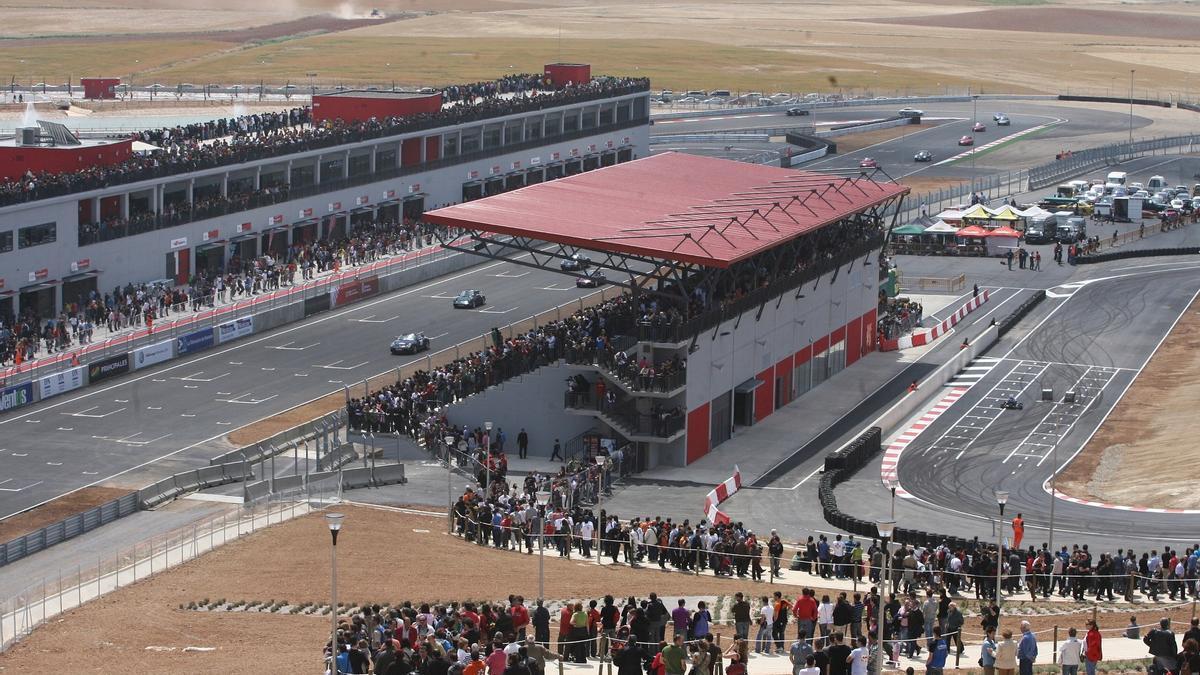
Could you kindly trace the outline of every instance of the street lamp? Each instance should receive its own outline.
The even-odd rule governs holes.
[[[1129,142],[1133,143],[1133,97],[1134,79],[1135,69],[1130,69],[1130,80],[1129,101],[1130,105],[1129,120]]]
[[[490,498],[490,479],[491,457],[490,450],[491,432],[493,424],[490,420],[485,423],[485,443],[486,465],[485,490],[485,498]]]
[[[455,441],[455,436],[447,435],[443,438],[445,445],[445,456],[447,472],[448,523],[448,533],[453,535],[453,507],[454,503],[451,483],[452,479],[452,457],[451,448]]]
[[[996,603],[999,607],[1001,600],[1001,590],[1003,563],[1003,552],[1004,508],[1008,500],[1009,494],[1007,491],[996,491],[995,496],[1000,511],[999,526],[997,529],[997,566],[996,589]]]
[[[883,668],[883,663],[887,649],[884,644],[884,604],[887,587],[888,570],[890,558],[889,541],[894,532],[895,520],[894,520],[877,521],[877,530],[882,542],[884,555],[882,573],[880,579],[879,602],[876,609],[877,631],[876,641],[878,653],[876,659],[876,675],[881,675]]]
[[[330,531],[332,539],[331,556],[331,664],[330,672],[334,675],[338,675],[337,657],[338,653],[337,628],[338,618],[336,549],[338,534],[342,526],[344,515],[340,513],[326,513],[325,519]]]
[[[898,487],[898,481],[894,476],[890,476],[884,480],[884,484],[891,491],[891,518],[893,522],[895,519],[895,500]]]

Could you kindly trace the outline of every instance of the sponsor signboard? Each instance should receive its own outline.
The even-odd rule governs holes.
[[[173,356],[174,352],[175,340],[168,340],[137,349],[133,352],[134,356],[133,368],[139,369],[169,360]]]
[[[204,232],[202,236],[202,241],[208,241],[213,240],[219,238],[220,233],[220,229],[215,229]]]
[[[396,194],[395,190],[384,190],[383,193],[383,200],[390,200],[395,198]]]
[[[3,289],[5,286],[5,282],[3,278],[0,278],[0,289]]]
[[[85,258],[77,261],[71,262],[70,268],[72,272],[77,272],[81,270],[84,270],[90,267],[90,258]]]
[[[516,160],[512,162],[511,169],[516,170],[521,168],[521,162],[520,160]]]
[[[282,214],[275,214],[277,215],[270,216],[267,221],[268,226],[282,224],[284,219]]]
[[[608,140],[607,142],[606,140],[606,147],[611,148],[614,146],[614,142],[612,140]]]
[[[421,191],[421,183],[416,183],[409,185],[408,190],[409,194],[415,194]]]
[[[500,165],[493,165],[491,168],[491,175],[497,175],[501,173],[502,169]]]
[[[379,281],[376,275],[342,284],[332,291],[332,306],[338,307],[355,302],[378,293],[379,289]]]
[[[558,152],[552,152],[551,155],[551,159],[552,161],[556,161],[560,159],[560,153]]]
[[[18,408],[33,402],[33,382],[27,382],[21,384],[8,387],[0,391],[0,412]]]
[[[370,201],[369,195],[363,195],[356,198],[356,204],[360,206],[368,204]]]
[[[342,209],[342,204],[339,200],[335,202],[330,202],[328,205],[328,209],[329,213],[333,213]]]
[[[41,268],[43,269],[36,270],[29,273],[28,278],[29,282],[35,282],[47,278],[49,274],[48,268]]]
[[[39,378],[39,396],[41,400],[76,389],[83,386],[85,366],[80,366],[57,373]]]
[[[300,210],[299,211],[299,218],[310,218],[313,214],[313,208],[305,208]]]
[[[172,250],[186,247],[188,243],[186,236],[181,238],[175,238],[170,241],[170,247]]]
[[[130,353],[125,353],[99,361],[87,364],[89,383],[93,383],[119,375],[130,371],[131,367]]]
[[[541,160],[540,156],[536,157],[532,157],[530,161],[530,165],[532,166],[536,166],[541,164]]]
[[[179,356],[203,350],[213,346],[215,343],[213,330],[208,328],[183,335],[176,339],[176,351]]]
[[[252,223],[246,222],[247,223],[242,223],[237,226],[237,232],[241,233],[250,231],[252,228]]]
[[[576,148],[572,148],[570,153],[572,157],[577,157],[579,154],[579,150]]]
[[[474,180],[479,178],[479,170],[472,170],[468,172],[467,177],[470,180]]]
[[[217,343],[221,344],[253,333],[253,316],[251,315],[218,325],[216,328],[217,332]]]

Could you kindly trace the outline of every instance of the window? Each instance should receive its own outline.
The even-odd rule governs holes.
[[[458,155],[458,138],[456,134],[452,133],[448,133],[443,136],[443,148],[442,157],[452,157]]]
[[[565,132],[570,132],[579,130],[580,126],[580,109],[574,109],[572,110],[564,111],[563,130]]]
[[[828,350],[826,350],[814,355],[811,361],[811,387],[814,388],[818,386],[828,378],[827,364]]]
[[[827,376],[831,377],[844,369],[846,364],[845,340],[842,340],[831,346],[828,352]]]
[[[510,122],[505,126],[504,133],[504,145],[510,145],[521,142],[521,137],[523,126],[521,120],[516,120],[518,121]]]
[[[6,231],[4,232],[0,232],[0,253],[9,252],[13,250],[13,231]]]
[[[548,137],[556,136],[562,133],[563,116],[563,112],[547,113],[545,120],[545,135]]]
[[[394,169],[397,164],[397,151],[393,146],[386,149],[381,149],[376,152],[376,170],[381,171],[388,169]]]
[[[495,148],[500,146],[502,134],[502,124],[492,124],[484,127],[482,148],[486,150]]]
[[[614,117],[615,104],[605,104],[600,106],[599,115],[599,124],[602,126],[612,124]]]
[[[582,123],[581,128],[586,129],[597,127],[597,114],[598,106],[590,106],[582,111]]]
[[[53,243],[56,241],[56,223],[53,222],[49,223],[19,228],[19,247],[23,249],[39,245]]]
[[[541,116],[535,116],[526,120],[525,127],[525,139],[530,140],[541,138],[542,124],[542,120]]]
[[[793,369],[792,390],[792,398],[793,400],[806,393],[811,389],[811,361],[806,361]]]
[[[461,142],[461,154],[469,154],[480,150],[481,137],[482,127],[474,127],[462,131]]]

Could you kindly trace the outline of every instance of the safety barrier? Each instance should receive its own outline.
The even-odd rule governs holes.
[[[1088,102],[1100,102],[1150,106],[1168,108],[1172,106],[1171,102],[1152,99],[1122,97],[1098,96],[1059,95],[1058,100],[1065,101]]]
[[[692,134],[658,135],[649,137],[651,144],[719,142],[747,142],[764,143],[770,141],[770,136],[765,133],[696,133]]]
[[[234,482],[253,479],[254,473],[250,467],[252,462],[236,461],[179,472],[141,489],[137,493],[137,501],[140,508],[149,509],[188,493]]]
[[[881,129],[890,128],[912,124],[917,122],[918,118],[899,117],[878,121],[856,123],[837,126],[825,131],[818,131],[816,135],[826,138],[833,138],[863,132]]]
[[[858,99],[809,103],[776,104],[759,106],[723,106],[715,109],[660,113],[652,115],[651,123],[660,119],[679,119],[725,115],[735,111],[739,113],[770,112],[782,112],[794,107],[811,110],[851,107],[898,105],[910,105],[926,103],[951,102],[971,102],[974,97],[966,95],[951,95],[921,97],[917,96]],[[992,94],[990,95],[976,95],[974,99],[980,101],[1026,100],[1058,100],[1058,95]]]
[[[928,344],[947,332],[968,314],[990,299],[990,291],[985,290],[982,294],[973,298],[956,311],[953,315],[944,320],[938,325],[927,331],[915,332],[908,336],[880,340],[879,345],[880,351],[894,351]]]
[[[1011,313],[997,324],[998,335],[1003,336],[1019,323],[1024,317],[1042,302],[1046,299],[1046,290],[1037,290],[1033,296],[1021,303],[1016,310]]]
[[[64,519],[12,540],[0,544],[0,567],[9,564],[57,544],[81,535],[108,523],[138,511],[138,494],[132,492],[121,497],[81,513],[74,514]]]
[[[1109,252],[1075,257],[1071,263],[1076,265],[1098,263],[1131,258],[1172,256],[1183,255],[1200,255],[1200,247],[1192,247],[1157,248],[1149,249],[1133,249]]]
[[[897,281],[904,292],[910,292],[914,290],[925,291],[956,292],[965,288],[966,274],[960,274],[955,277],[946,278],[936,277],[915,277],[899,276]]]
[[[388,465],[378,466],[374,468],[373,483],[376,487],[393,484],[402,484],[407,482],[405,472],[405,468],[403,464]]]
[[[340,446],[317,461],[317,467],[318,471],[330,471],[335,470],[356,459],[358,456],[353,444],[347,443]]]
[[[1053,162],[1030,168],[1028,172],[1029,177],[1028,190],[1035,190],[1053,185],[1066,178],[1078,175],[1099,167],[1122,162],[1153,152],[1179,148],[1191,153],[1195,144],[1200,144],[1200,135],[1182,135],[1177,136],[1148,139],[1131,143],[1118,143],[1072,152]]]

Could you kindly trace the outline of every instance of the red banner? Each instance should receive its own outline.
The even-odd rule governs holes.
[[[214,229],[206,232],[202,234],[202,241],[207,241],[219,238],[219,229]]]
[[[268,225],[274,225],[281,224],[284,219],[282,214],[279,214],[269,217],[268,221]]]
[[[237,230],[239,232],[246,232],[252,230],[252,223],[247,222],[242,224],[238,225]]]
[[[299,218],[310,218],[313,214],[313,208],[304,208],[299,211]]]
[[[85,269],[90,267],[90,258],[84,258],[76,261],[74,265],[76,269]]]
[[[379,290],[379,284],[378,277],[373,276],[366,278],[349,282],[340,285],[333,292],[332,305],[336,307],[352,303],[377,294]]]

